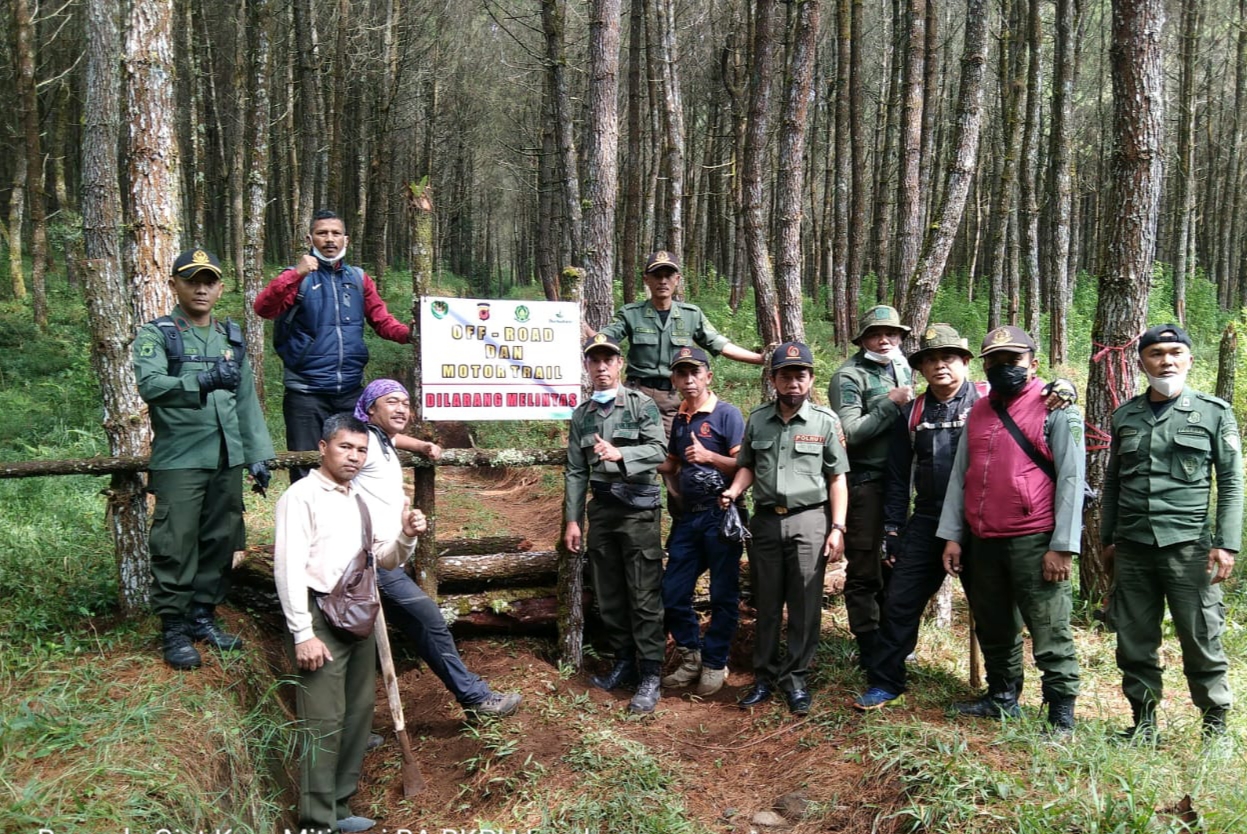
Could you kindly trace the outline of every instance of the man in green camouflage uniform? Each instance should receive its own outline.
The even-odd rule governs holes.
[[[663,551],[660,534],[660,490],[656,469],[666,458],[666,444],[657,407],[647,395],[618,385],[624,361],[617,341],[598,333],[585,344],[585,364],[594,388],[591,398],[574,409],[569,429],[568,458],[565,474],[564,543],[569,550],[577,553],[585,542],[595,597],[616,660],[608,676],[592,678],[593,684],[607,690],[638,683],[629,708],[634,713],[652,713],[660,697],[660,674],[666,645],[661,597]],[[587,543],[581,529],[589,492]]]
[[[740,347],[718,332],[696,305],[674,300],[681,278],[679,265],[670,251],[657,251],[648,257],[643,278],[650,295],[649,299],[624,305],[600,332],[618,342],[628,339],[626,385],[652,398],[660,409],[665,434],[669,436],[673,419],[681,401],[671,382],[671,358],[683,347],[698,345],[713,355],[721,355],[737,361],[758,365],[763,363],[762,355]]]
[[[1140,365],[1149,380],[1148,390],[1119,407],[1112,417],[1111,455],[1105,480],[1101,527],[1106,561],[1113,565],[1115,575],[1110,615],[1117,634],[1117,662],[1123,674],[1123,690],[1132,707],[1134,724],[1123,736],[1149,741],[1155,737],[1155,709],[1162,696],[1162,670],[1158,656],[1166,600],[1182,650],[1183,669],[1194,704],[1201,710],[1205,737],[1222,735],[1232,699],[1227,676],[1228,662],[1221,640],[1225,624],[1221,584],[1231,573],[1242,536],[1243,475],[1239,433],[1231,405],[1185,384],[1193,360],[1189,336],[1178,326],[1166,323],[1147,330],[1138,341]],[[1209,511],[1214,472],[1217,492],[1215,531]]]
[[[721,494],[720,505],[724,510],[752,485],[755,513],[750,528],[754,540],[750,554],[751,583],[757,615],[753,657],[755,684],[738,703],[744,709],[767,702],[776,687],[784,693],[790,713],[804,715],[810,710],[812,698],[808,690],[808,670],[819,640],[824,579],[828,561],[836,563],[834,573],[841,579],[847,497],[845,474],[848,470],[839,418],[830,409],[807,402],[814,380],[812,353],[806,345],[794,341],[779,345],[771,356],[771,375],[778,399],[754,409],[748,417],[732,484]],[[781,659],[781,624],[787,606],[787,656]]]
[[[192,669],[202,662],[191,641],[202,641],[223,650],[240,649],[243,641],[218,629],[213,609],[226,598],[234,552],[245,547],[241,470],[247,465],[259,489],[266,487],[270,478],[265,462],[275,454],[257,398],[240,328],[231,321],[214,319],[211,312],[223,289],[216,255],[197,249],[182,253],[175,261],[170,285],[178,302],[171,314],[143,325],[133,345],[133,361],[140,395],[148,403],[154,433],[150,463],[149,488],[157,496],[150,538],[153,610],[162,618],[163,659],[175,669]]]
[[[902,324],[895,308],[880,304],[865,311],[857,335],[852,341],[861,348],[833,374],[828,387],[828,400],[843,424],[850,467],[846,544],[847,574],[844,597],[850,628],[858,643],[860,668],[870,668],[880,626],[885,577],[881,547],[883,534],[883,482],[892,427],[914,395],[911,369],[899,347],[910,328]]]

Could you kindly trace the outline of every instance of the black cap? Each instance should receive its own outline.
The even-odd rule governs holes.
[[[665,250],[660,250],[651,254],[647,259],[644,274],[649,274],[663,268],[669,268],[678,273],[680,269],[679,265],[673,254]]]
[[[814,363],[812,354],[808,346],[799,342],[792,341],[782,343],[776,347],[771,356],[770,369],[772,373],[784,367],[804,367],[814,369]]]
[[[1004,351],[1018,353],[1030,352],[1035,353],[1039,350],[1032,337],[1018,326],[1006,325],[994,329],[988,332],[982,343],[980,358],[992,353]]]
[[[709,368],[710,364],[709,358],[705,351],[698,347],[682,347],[675,354],[670,363],[670,366],[673,370],[677,365],[688,364]]]
[[[213,253],[199,248],[183,252],[175,259],[172,269],[172,275],[185,280],[214,281],[221,277],[221,270],[219,260]]]
[[[586,356],[593,350],[602,349],[607,350],[619,355],[623,353],[618,341],[602,333],[598,333],[586,340],[584,344],[583,351]]]
[[[1146,347],[1159,343],[1179,343],[1191,347],[1192,343],[1187,333],[1181,327],[1171,323],[1166,323],[1149,328],[1140,337],[1138,341],[1138,350],[1141,355]]]

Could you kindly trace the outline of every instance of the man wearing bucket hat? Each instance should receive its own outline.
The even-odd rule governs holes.
[[[148,405],[154,433],[148,487],[157,496],[150,538],[153,611],[161,617],[164,662],[178,670],[197,668],[203,661],[193,642],[202,642],[221,650],[242,649],[242,639],[219,629],[214,612],[228,592],[234,552],[245,547],[243,468],[247,467],[259,492],[270,483],[266,461],[275,455],[258,400],[241,330],[233,321],[216,319],[211,312],[224,291],[217,256],[200,248],[181,253],[175,260],[169,284],[178,303],[170,314],[144,324],[133,343],[133,361],[139,393]]]
[[[1105,480],[1100,534],[1107,562],[1113,565],[1114,579],[1110,620],[1117,633],[1117,662],[1123,677],[1122,688],[1132,708],[1135,724],[1123,734],[1127,739],[1152,740],[1156,734],[1155,710],[1162,698],[1162,668],[1158,657],[1166,601],[1181,645],[1184,672],[1192,700],[1202,715],[1202,728],[1206,739],[1224,735],[1232,698],[1227,675],[1228,663],[1221,639],[1226,622],[1220,583],[1229,577],[1241,546],[1243,509],[1243,478],[1240,437],[1231,405],[1190,387],[1186,379],[1193,360],[1189,335],[1177,325],[1165,324],[1148,329],[1138,340],[1139,363],[1148,380],[1148,390],[1119,407],[1112,417],[1111,453]],[[1215,530],[1209,510],[1214,474],[1216,485]]]
[[[1073,731],[1075,703],[1079,690],[1079,670],[1070,622],[1072,599],[1070,584],[1072,555],[1080,549],[1085,482],[1082,414],[1076,406],[1050,412],[1045,405],[1044,382],[1037,378],[1036,344],[1029,334],[1015,326],[1001,326],[987,333],[980,353],[992,392],[974,404],[959,443],[936,535],[946,541],[942,559],[950,576],[966,575],[965,585],[985,663],[989,691],[980,699],[953,705],[961,714],[994,718],[1019,717],[1023,675],[1022,623],[1030,631],[1034,659],[1042,674],[1042,689],[1051,731],[1064,734]]]
[[[807,401],[814,382],[813,357],[808,347],[796,341],[780,344],[771,355],[770,369],[778,399],[755,408],[748,417],[733,481],[719,498],[723,510],[752,485],[755,513],[750,526],[754,544],[750,555],[751,581],[757,615],[753,655],[755,683],[738,703],[744,709],[768,702],[776,688],[784,693],[790,713],[803,716],[810,710],[812,698],[808,688],[808,671],[819,639],[825,574],[829,560],[841,576],[847,499],[845,476],[849,466],[843,445],[841,421],[831,409]],[[787,610],[787,654],[781,659],[781,628],[785,606]]]
[[[865,312],[853,342],[860,349],[833,374],[828,387],[829,403],[842,420],[851,470],[848,477],[849,501],[845,550],[847,569],[844,597],[850,628],[858,643],[860,668],[869,669],[880,626],[885,574],[880,550],[883,533],[883,482],[891,427],[898,419],[904,406],[913,399],[912,372],[899,347],[909,327],[901,323],[898,311],[887,305],[876,305]]]
[[[683,347],[700,346],[712,355],[722,355],[732,360],[758,365],[763,363],[763,355],[733,344],[729,338],[719,333],[697,305],[675,300],[681,278],[680,266],[673,253],[660,249],[647,258],[643,278],[650,295],[649,299],[624,305],[600,332],[618,342],[628,339],[626,385],[652,398],[658,406],[663,420],[664,432],[669,437],[674,416],[680,404],[680,397],[671,384],[671,359]]]
[[[610,673],[590,679],[594,685],[607,690],[636,685],[636,691],[628,707],[632,713],[653,713],[660,698],[660,674],[666,650],[661,593],[663,551],[660,530],[660,488],[656,471],[665,458],[665,439],[657,407],[647,395],[618,385],[624,361],[619,343],[603,332],[588,339],[584,347],[585,364],[593,389],[591,397],[574,410],[569,426],[568,459],[565,471],[564,543],[569,551],[577,552],[585,545],[595,597],[615,660]],[[588,537],[581,534],[587,503]]]

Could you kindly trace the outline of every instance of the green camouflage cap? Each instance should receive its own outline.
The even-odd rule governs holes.
[[[895,308],[887,305],[877,305],[865,311],[860,320],[860,325],[857,335],[852,339],[853,343],[860,346],[862,338],[871,327],[884,327],[895,328],[907,333],[912,329],[902,324],[899,314]]]
[[[973,353],[968,348],[968,340],[960,335],[952,326],[946,323],[936,323],[928,326],[922,335],[920,342],[920,349],[908,357],[909,364],[915,369],[919,369],[925,354],[937,351],[954,351],[962,355],[964,359],[969,360],[973,358]]]

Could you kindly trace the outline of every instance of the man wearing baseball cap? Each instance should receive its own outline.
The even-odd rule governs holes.
[[[214,254],[198,248],[181,253],[174,262],[169,284],[177,301],[172,313],[142,325],[132,347],[138,391],[149,407],[153,433],[148,489],[157,496],[150,541],[153,610],[162,620],[163,660],[178,670],[197,668],[203,661],[193,642],[204,642],[220,650],[241,649],[242,639],[219,630],[214,611],[228,591],[234,551],[245,548],[242,484],[246,465],[259,492],[268,486],[270,476],[265,462],[275,455],[256,393],[241,329],[229,319],[219,321],[211,313],[223,290],[219,261]]]
[[[1072,733],[1080,673],[1070,623],[1072,596],[1070,585],[1072,557],[1080,548],[1085,483],[1082,412],[1075,406],[1048,412],[1043,381],[1037,378],[1036,344],[1029,334],[1014,326],[1001,326],[986,334],[980,355],[992,390],[973,405],[957,450],[936,536],[946,541],[942,558],[947,574],[958,577],[965,568],[967,592],[985,662],[989,692],[980,699],[953,705],[961,714],[994,718],[1019,717],[1023,677],[1023,621],[1032,637],[1034,659],[1042,674],[1042,688],[1050,730],[1061,734]]]
[[[857,334],[852,341],[860,349],[833,374],[828,387],[828,400],[843,424],[851,471],[848,476],[849,503],[845,551],[848,573],[843,595],[850,628],[858,643],[860,668],[869,669],[878,635],[885,582],[885,568],[880,551],[883,534],[883,481],[891,428],[913,396],[912,372],[899,347],[909,327],[901,323],[898,311],[887,305],[876,305],[863,314]]]
[[[741,410],[721,400],[710,390],[713,376],[708,355],[698,347],[683,347],[673,356],[671,377],[674,388],[684,399],[674,419],[667,459],[659,470],[667,481],[669,494],[679,500],[681,512],[674,516],[668,546],[668,558],[662,586],[665,625],[676,644],[680,665],[661,682],[668,687],[682,687],[696,682],[695,694],[705,697],[716,693],[725,683],[728,654],[739,620],[739,566],[744,542],[725,541],[718,535],[725,510],[719,507],[718,496],[736,474],[738,453],[745,426]],[[703,638],[691,601],[698,577],[708,569],[710,577],[711,620]]]
[[[660,534],[660,487],[656,470],[665,458],[665,438],[658,409],[647,395],[618,385],[624,357],[617,341],[601,332],[584,343],[584,362],[593,390],[590,398],[576,408],[571,417],[565,474],[564,543],[569,551],[577,552],[585,545],[595,597],[615,660],[610,673],[590,679],[594,685],[606,690],[637,686],[628,708],[633,713],[653,713],[660,698],[660,674],[666,650],[661,595],[663,553]],[[587,504],[588,536],[581,534]]]
[[[1174,323],[1148,329],[1138,340],[1139,364],[1149,383],[1146,391],[1120,406],[1113,415],[1110,459],[1105,480],[1100,534],[1106,560],[1115,570],[1109,618],[1117,633],[1117,662],[1123,676],[1122,688],[1132,708],[1134,723],[1123,735],[1130,740],[1153,741],[1156,734],[1156,708],[1163,695],[1162,667],[1158,656],[1166,601],[1181,645],[1183,668],[1192,700],[1201,713],[1205,738],[1223,736],[1232,699],[1227,673],[1228,662],[1221,640],[1225,624],[1221,585],[1233,569],[1242,536],[1243,478],[1240,437],[1231,405],[1186,384],[1193,361],[1190,336]],[[1215,527],[1210,512],[1213,478],[1216,483]]]
[[[720,506],[725,509],[752,486],[755,512],[750,527],[754,542],[750,557],[751,581],[757,615],[753,657],[755,683],[738,704],[744,709],[768,702],[777,687],[784,695],[791,714],[808,714],[813,699],[808,689],[808,672],[819,639],[825,574],[829,560],[842,580],[848,466],[840,420],[832,410],[807,401],[815,379],[812,351],[799,341],[779,344],[771,358],[771,375],[778,399],[757,407],[749,415],[737,460],[738,469],[730,486],[720,495]],[[785,606],[788,614],[786,656],[781,657],[781,628]]]
[[[654,399],[660,409],[665,433],[670,434],[673,419],[681,400],[671,383],[671,360],[682,347],[699,346],[711,354],[755,365],[763,364],[763,355],[735,345],[709,322],[700,308],[693,304],[675,300],[681,278],[680,266],[673,253],[660,249],[647,258],[643,279],[650,298],[622,306],[601,332],[618,342],[628,339],[626,384]]]

